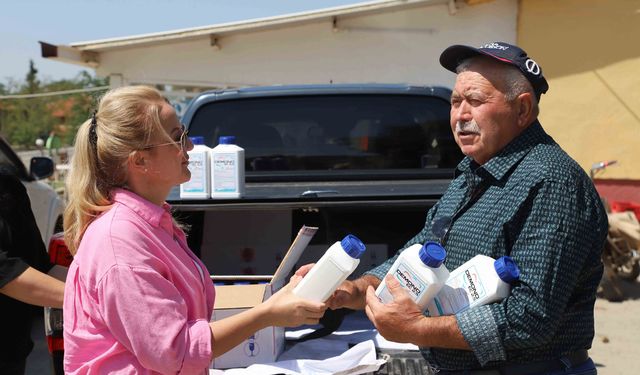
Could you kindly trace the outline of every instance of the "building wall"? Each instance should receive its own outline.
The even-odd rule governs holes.
[[[518,43],[540,63],[550,83],[549,92],[542,97],[540,118],[543,125],[562,147],[588,171],[594,163],[604,160],[618,160],[616,164],[599,173],[598,178],[619,181],[640,179],[640,0],[520,0],[518,31]]]
[[[220,49],[211,48],[209,37],[176,43],[101,52],[98,74],[104,76],[118,74],[122,76],[122,83],[160,83],[201,86],[236,86],[276,84],[374,82],[453,85],[454,75],[439,66],[438,57],[442,50],[453,43],[468,43],[476,45],[493,40],[516,41],[517,0],[496,0],[471,7],[459,1],[460,9],[451,16],[447,4],[431,5],[358,17],[339,17],[335,32],[331,20],[266,31],[236,34],[217,38]]]

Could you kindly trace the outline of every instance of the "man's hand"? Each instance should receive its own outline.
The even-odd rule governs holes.
[[[412,343],[416,344],[418,341],[416,336],[421,330],[421,326],[425,324],[426,318],[417,304],[412,300],[407,292],[402,288],[397,280],[393,277],[388,275],[385,279],[387,288],[394,299],[394,301],[384,305],[375,294],[375,290],[371,287],[368,288],[366,294],[366,305],[365,312],[378,331],[385,339],[396,342],[405,343]]]
[[[342,283],[333,294],[326,302],[330,309],[349,308],[355,310],[362,310],[365,306],[366,289],[371,285],[374,289],[379,285],[380,280],[373,276],[369,275],[365,275],[353,281],[348,280]]]

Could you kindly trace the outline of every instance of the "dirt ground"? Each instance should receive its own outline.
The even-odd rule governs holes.
[[[599,375],[628,375],[640,373],[637,362],[640,344],[640,278],[634,283],[620,281],[619,285],[625,298],[619,302],[612,302],[605,298],[613,295],[610,287],[605,282],[603,292],[600,293],[595,305],[596,333],[590,352],[592,358],[596,363]]]

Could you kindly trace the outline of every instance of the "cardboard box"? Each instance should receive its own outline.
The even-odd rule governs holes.
[[[273,276],[228,276],[218,277],[212,276],[213,282],[235,282],[235,285],[216,285],[216,298],[211,321],[223,319],[253,307],[266,300],[279,289],[286,284],[287,278],[298,261],[302,253],[317,230],[317,228],[303,226],[296,237]],[[267,327],[257,332],[251,337],[221,356],[217,357],[212,361],[211,368],[221,369],[228,368],[246,367],[252,364],[274,362],[282,352],[285,344],[283,327]]]

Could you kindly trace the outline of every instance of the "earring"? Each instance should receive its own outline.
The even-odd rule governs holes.
[[[148,171],[147,167],[146,169],[145,167],[144,172],[147,173]]]

